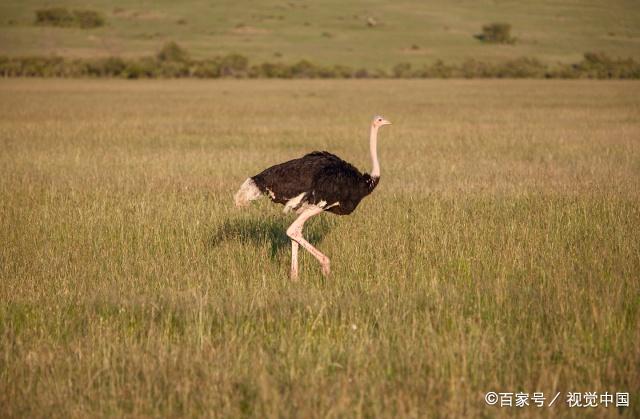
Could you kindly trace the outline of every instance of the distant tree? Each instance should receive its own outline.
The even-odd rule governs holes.
[[[482,26],[482,34],[475,35],[476,38],[484,42],[493,43],[505,43],[510,44],[515,42],[515,38],[511,37],[511,25],[507,23],[492,23]]]
[[[90,10],[76,10],[70,11],[65,8],[56,7],[36,10],[36,24],[41,25],[45,25],[61,27],[79,27],[85,29],[94,28],[102,26],[105,24],[105,20],[100,13]]]

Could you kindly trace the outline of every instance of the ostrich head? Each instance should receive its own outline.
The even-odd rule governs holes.
[[[390,125],[391,123],[383,117],[379,115],[375,116],[372,122],[373,127],[378,128],[385,125]]]

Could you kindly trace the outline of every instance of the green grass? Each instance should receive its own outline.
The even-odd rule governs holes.
[[[0,414],[4,417],[170,416],[257,417],[493,417],[620,417],[616,408],[568,409],[561,400],[552,408],[501,409],[484,405],[484,392],[570,392],[630,392],[632,406],[621,417],[640,416],[640,144],[640,84],[633,82],[539,81],[121,81],[0,80],[0,330]],[[314,258],[302,252],[300,282],[288,281],[289,245],[283,231],[293,218],[264,199],[243,212],[232,207],[232,195],[245,178],[265,167],[314,149],[330,149],[363,169],[369,169],[367,137],[369,118],[379,111],[395,124],[380,131],[381,184],[350,217],[322,215],[309,222],[304,234],[332,259],[332,277],[324,279]]]
[[[398,62],[432,63],[440,58],[452,64],[470,58],[492,62],[525,56],[535,57],[548,64],[577,62],[586,51],[602,51],[613,57],[640,57],[640,9],[634,0],[605,0],[521,1],[467,0],[455,2],[440,0],[426,2],[417,0],[387,1],[263,1],[247,3],[227,0],[214,2],[196,1],[187,2],[161,1],[147,2],[89,0],[55,2],[58,7],[96,10],[106,18],[107,26],[90,30],[34,26],[35,11],[46,6],[41,0],[20,1],[3,1],[0,5],[0,55],[59,55],[67,57],[121,56],[128,57],[155,54],[167,41],[175,41],[186,48],[197,58],[234,53],[245,54],[256,64],[264,61],[292,63],[305,58],[322,65],[342,64],[357,67],[389,69]],[[514,45],[486,45],[473,37],[484,25],[493,22],[506,22],[513,26],[512,35],[518,39]],[[380,25],[372,28],[366,25],[368,16],[376,18]]]

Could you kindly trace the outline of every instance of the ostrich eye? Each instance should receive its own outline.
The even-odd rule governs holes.
[[[381,122],[383,120],[379,118],[378,121]]]

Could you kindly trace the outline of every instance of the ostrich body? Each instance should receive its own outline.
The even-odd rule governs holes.
[[[272,201],[285,205],[284,212],[295,211],[300,215],[286,231],[292,242],[291,279],[298,279],[298,249],[300,244],[319,261],[325,276],[330,273],[330,259],[304,239],[302,231],[305,222],[311,217],[326,211],[339,215],[348,215],[354,211],[362,199],[373,191],[379,182],[380,170],[377,154],[377,136],[379,128],[391,123],[380,116],[376,116],[372,121],[370,133],[370,149],[373,167],[370,174],[362,173],[352,165],[331,153],[315,151],[302,157],[269,167],[260,173],[247,179],[235,195],[235,204],[239,207],[246,206],[251,201],[268,194]]]

